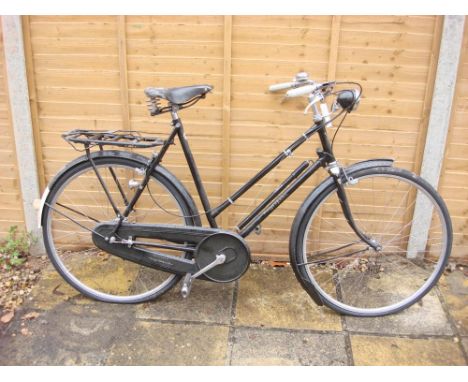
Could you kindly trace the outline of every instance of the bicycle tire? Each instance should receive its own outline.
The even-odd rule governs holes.
[[[71,166],[59,176],[53,183],[45,202],[42,219],[44,245],[49,258],[57,271],[68,284],[86,296],[99,301],[114,303],[139,303],[152,300],[162,295],[175,286],[180,279],[179,275],[163,273],[170,276],[159,285],[143,293],[132,295],[115,295],[97,290],[84,283],[77,274],[82,271],[77,269],[76,275],[72,273],[57,250],[53,238],[51,225],[53,220],[51,216],[55,210],[47,205],[54,206],[59,196],[63,195],[67,185],[88,172],[92,174],[93,170],[91,162],[84,160],[75,165]],[[183,186],[172,174],[158,166],[151,175],[150,179],[154,181],[167,191],[169,196],[173,197],[183,216],[184,225],[201,226],[200,219],[194,218],[197,214],[196,207]],[[116,168],[141,169],[146,164],[142,157],[132,154],[124,156],[120,153],[116,155],[102,153],[94,158],[94,162],[98,169],[111,167]],[[112,260],[120,265],[124,263],[127,268],[135,264],[111,255]],[[188,259],[193,255],[189,252],[185,252],[183,256]],[[146,273],[156,271],[151,268],[143,267]],[[143,272],[140,266],[138,275]],[[93,283],[92,279],[88,283]]]
[[[388,300],[391,293],[397,295],[404,286],[396,285],[394,290],[375,289],[378,285],[381,289],[384,282],[379,278],[390,280],[391,276],[386,275],[383,266],[379,265],[382,269],[382,275],[374,275],[375,280],[370,280],[370,276],[362,276],[368,270],[358,272],[355,268],[345,273],[350,264],[356,267],[355,259],[360,255],[351,255],[352,261],[345,257],[344,250],[336,247],[337,258],[333,259],[333,256],[324,250],[312,252],[310,257],[319,256],[316,260],[307,260],[307,241],[314,242],[308,235],[311,230],[312,222],[319,213],[326,214],[325,206],[334,203],[331,199],[336,193],[337,188],[335,182],[330,182],[326,188],[316,197],[309,196],[302,205],[294,221],[290,239],[290,259],[292,267],[298,280],[302,286],[315,300],[318,295],[322,303],[340,313],[348,315],[366,317],[381,316],[396,313],[411,306],[425,296],[436,284],[443,272],[450,254],[453,237],[452,227],[449,213],[443,199],[429,183],[420,177],[406,170],[392,167],[373,167],[349,172],[348,175],[359,182],[367,182],[360,188],[368,190],[369,184],[366,180],[374,179],[371,183],[375,185],[375,179],[382,182],[383,178],[396,179],[401,183],[415,186],[418,192],[432,202],[440,222],[442,235],[440,248],[440,254],[435,266],[424,264],[430,261],[425,258],[418,260],[418,267],[427,269],[428,276],[424,283],[411,294],[400,301],[393,302],[386,306],[368,307],[352,306],[342,300],[359,301],[359,293],[369,293],[368,300],[373,297],[365,283],[369,280],[374,284],[375,294],[380,293]],[[416,261],[400,254],[393,249],[388,249],[389,258],[396,263],[401,261],[400,270],[395,266],[396,271],[403,272],[407,267],[408,275],[410,269]],[[343,289],[352,284],[345,279],[354,277],[362,283],[362,290],[356,290],[354,298],[350,292]],[[325,273],[329,275],[328,286],[322,286],[327,282],[321,279]],[[418,269],[419,273],[412,278],[423,277],[423,272]],[[436,243],[428,241],[426,245],[436,247]],[[346,190],[347,195],[353,186],[347,185]],[[385,257],[384,247],[379,258]],[[316,239],[315,247],[318,248],[320,240]],[[389,248],[395,247],[390,238]],[[398,242],[410,239],[401,237]],[[346,265],[337,266],[340,260]],[[391,221],[399,209],[395,209]],[[375,254],[374,265],[379,257]],[[390,265],[387,274],[393,271]],[[383,238],[388,232],[381,232]],[[333,260],[326,261],[327,256]],[[378,260],[382,265],[384,260]],[[363,300],[362,305],[368,304]],[[304,266],[304,262],[311,263]],[[370,204],[370,200],[365,203]],[[388,264],[393,263],[389,260]],[[320,272],[319,267],[323,268]]]

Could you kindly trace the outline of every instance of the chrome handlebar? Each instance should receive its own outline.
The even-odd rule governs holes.
[[[357,85],[360,89],[359,91],[355,89],[349,90],[343,90],[338,92],[334,92],[334,88],[337,83],[333,81],[331,82],[318,83],[311,80],[306,72],[299,72],[293,79],[293,81],[271,85],[269,88],[270,92],[274,92],[288,89],[285,94],[284,99],[293,98],[308,95],[309,102],[303,113],[306,114],[311,107],[314,108],[315,115],[319,112],[315,105],[319,102],[323,104],[326,97],[331,94],[335,94],[337,97],[333,105],[332,109],[335,110],[339,108],[345,109],[349,112],[356,109],[360,99],[362,91],[362,87],[358,83],[350,82],[345,82],[348,83]]]

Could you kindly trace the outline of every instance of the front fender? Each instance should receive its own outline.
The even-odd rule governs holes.
[[[39,228],[42,228],[43,222],[43,211],[45,203],[47,200],[50,192],[59,180],[64,176],[66,172],[83,163],[88,161],[88,157],[83,155],[66,164],[52,179],[47,186],[42,196],[38,214],[38,222]],[[197,216],[198,212],[195,203],[187,190],[179,180],[168,170],[159,164],[154,171],[158,173],[172,183],[187,201],[189,207],[192,211],[191,216],[193,214],[194,224],[201,226],[201,219]],[[145,166],[152,160],[140,154],[118,150],[105,150],[91,153],[92,160],[93,159],[104,157],[125,158],[137,162],[140,166]]]
[[[321,182],[306,198],[299,209],[293,222],[290,233],[289,248],[291,264],[296,264],[295,257],[297,249],[297,245],[296,240],[301,223],[306,212],[311,206],[318,196],[334,183],[334,179],[330,176]],[[371,159],[355,163],[344,169],[348,176],[353,174],[354,172],[373,167],[389,167],[393,166],[394,160],[389,158],[380,158],[376,159]],[[292,266],[297,279],[306,291],[318,305],[324,305],[319,294],[311,283],[307,279],[303,271],[295,266]],[[347,180],[343,174],[341,180],[344,184]]]
[[[393,166],[394,160],[390,158],[379,158],[377,159],[373,159],[357,162],[349,166],[344,169],[347,175],[352,175],[352,173],[358,171],[369,168],[376,167],[389,167]],[[321,182],[307,197],[301,206],[296,216],[300,214],[301,210],[305,207],[310,205],[310,201],[312,201],[330,185],[335,181],[331,176]],[[341,179],[342,183],[346,183],[346,178],[342,174]]]

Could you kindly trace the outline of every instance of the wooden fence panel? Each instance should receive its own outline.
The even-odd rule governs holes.
[[[373,157],[394,157],[398,165],[415,171],[419,169],[429,110],[440,35],[441,18],[424,16],[341,16],[232,16],[135,16],[121,17],[79,16],[63,17],[35,16],[28,19],[30,80],[33,88],[39,159],[44,166],[44,183],[76,154],[59,138],[62,132],[73,128],[106,129],[130,128],[167,135],[170,128],[168,115],[152,118],[148,116],[143,89],[148,86],[172,87],[198,83],[214,84],[214,91],[194,107],[181,112],[189,140],[213,205],[225,199],[311,124],[310,116],[303,116],[304,100],[295,100],[280,104],[281,96],[268,93],[268,85],[289,80],[297,71],[307,71],[316,80],[336,79],[360,82],[364,88],[364,96],[359,109],[346,120],[335,145],[338,158],[344,164]],[[254,253],[264,258],[286,259],[290,227],[298,206],[325,174],[321,173],[314,176],[264,223],[261,236],[252,235],[248,240]],[[222,227],[231,228],[303,160],[314,158],[318,140],[314,138],[225,212]],[[195,193],[180,147],[172,147],[165,163]]]
[[[305,70],[316,80],[330,79],[356,81],[363,85],[364,95],[358,110],[346,119],[335,144],[335,150],[340,161],[345,164],[374,157],[394,157],[398,166],[418,171],[420,160],[419,145],[425,131],[434,72],[440,36],[437,17],[360,17],[356,16],[330,17],[255,17],[235,16],[233,20],[231,142],[231,192],[236,189],[277,153],[284,149],[291,140],[300,135],[311,122],[310,117],[302,114],[306,100],[294,100],[280,105],[281,95],[268,94],[267,89],[270,84],[289,80],[294,73]],[[289,230],[297,209],[301,202],[323,176],[323,173],[313,177],[263,224],[262,235],[248,238],[254,251],[270,258],[284,258],[288,251]],[[230,218],[231,227],[249,210],[244,205],[256,205],[280,181],[304,159],[313,158],[315,149],[319,144],[317,139],[313,139],[281,165],[275,173],[260,182],[260,190],[252,190],[232,208]]]
[[[0,201],[0,239],[5,236],[10,226],[17,225],[20,229],[24,229],[24,219],[19,180],[17,169],[16,153],[15,148],[13,130],[10,118],[10,114],[5,64],[1,23],[0,20]]]

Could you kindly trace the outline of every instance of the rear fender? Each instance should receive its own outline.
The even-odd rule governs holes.
[[[194,225],[201,226],[201,221],[198,215],[198,211],[193,199],[185,187],[172,173],[162,166],[158,165],[153,172],[159,174],[171,183],[185,199],[193,217],[192,217]],[[48,202],[50,192],[55,186],[60,179],[64,176],[66,172],[83,163],[88,161],[87,155],[83,155],[66,164],[52,179],[47,186],[42,196],[38,214],[38,220],[39,228],[43,227],[44,219],[43,212],[45,203]],[[92,153],[91,154],[92,159],[95,159],[104,157],[123,158],[131,160],[144,167],[152,160],[139,154],[117,150],[105,150]]]

